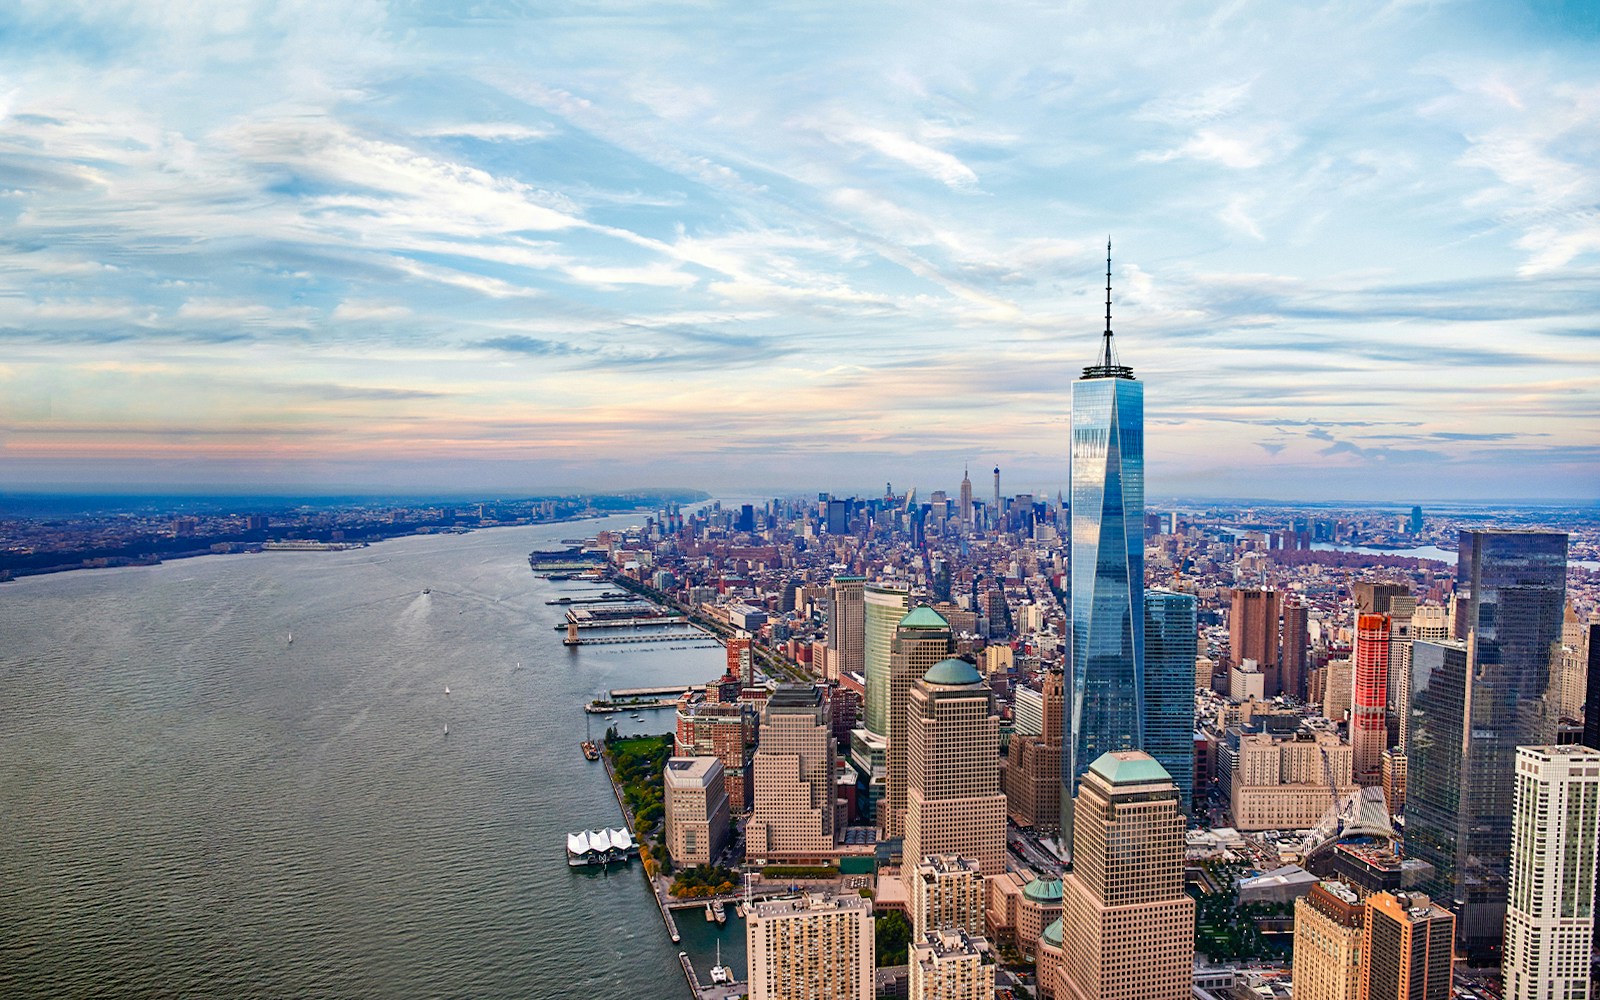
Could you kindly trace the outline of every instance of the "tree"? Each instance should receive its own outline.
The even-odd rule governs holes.
[[[891,911],[875,919],[875,940],[876,964],[880,967],[902,965],[908,961],[910,939],[912,927],[900,911]]]

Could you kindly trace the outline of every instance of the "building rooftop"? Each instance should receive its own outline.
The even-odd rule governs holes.
[[[1058,879],[1050,879],[1040,878],[1027,883],[1023,890],[1024,896],[1033,901],[1043,903],[1059,903],[1062,898],[1062,882]]]
[[[1090,765],[1090,769],[1113,785],[1125,785],[1161,782],[1172,783],[1171,775],[1153,758],[1141,751],[1116,751],[1103,754]]]
[[[1045,928],[1041,935],[1041,941],[1046,944],[1060,949],[1062,941],[1062,920],[1058,918]]]
[[[982,682],[982,677],[973,664],[961,659],[951,658],[941,661],[928,670],[924,676],[925,681],[932,684],[949,685],[966,685]]]
[[[934,629],[948,629],[950,626],[947,620],[929,606],[921,605],[911,611],[900,620],[898,627],[903,628]]]

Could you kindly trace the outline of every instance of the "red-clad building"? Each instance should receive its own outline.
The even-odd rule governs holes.
[[[1355,783],[1362,786],[1381,786],[1383,782],[1383,753],[1387,749],[1388,735],[1386,718],[1390,660],[1390,616],[1386,614],[1362,614],[1358,616],[1353,656],[1352,711],[1350,733],[1353,756],[1352,769]]]
[[[682,757],[695,756],[716,756],[723,766],[730,811],[737,814],[747,811],[752,803],[752,772],[750,765],[757,743],[759,710],[747,703],[706,701],[699,692],[691,692],[678,699],[674,755]]]

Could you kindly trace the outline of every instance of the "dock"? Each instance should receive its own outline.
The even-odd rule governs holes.
[[[562,640],[562,644],[569,647],[585,645],[618,644],[646,642],[677,641],[687,641],[692,642],[702,640],[706,637],[701,634],[678,633],[672,634],[649,633],[641,634],[629,634],[610,636],[581,636],[574,637],[569,633],[568,637]]]

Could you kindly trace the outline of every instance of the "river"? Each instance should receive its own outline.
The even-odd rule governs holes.
[[[702,681],[721,672],[721,650],[646,644],[565,649],[550,599],[595,592],[595,585],[538,580],[527,569],[528,550],[642,520],[638,514],[604,520],[396,539],[353,551],[210,556],[154,566],[30,577],[0,586],[0,996],[687,997],[687,986],[636,863],[606,871],[568,868],[563,850],[567,830],[618,825],[620,813],[600,765],[583,760],[584,701],[610,688]],[[719,929],[687,912],[684,944],[704,978],[718,936],[725,961],[743,973],[741,923]],[[632,727],[668,732],[672,715],[661,711]]]

